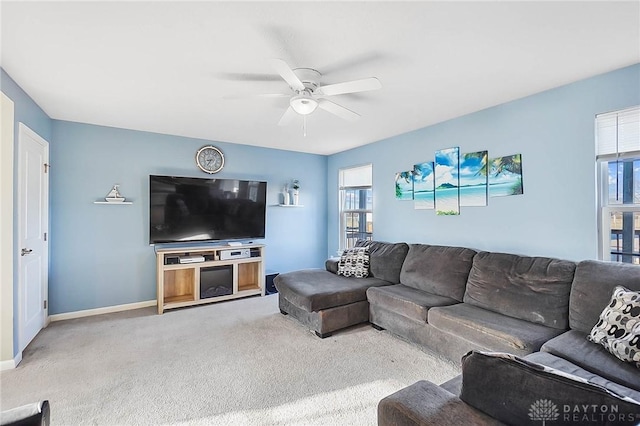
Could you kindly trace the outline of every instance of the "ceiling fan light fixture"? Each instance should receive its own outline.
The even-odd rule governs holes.
[[[295,112],[301,115],[306,115],[310,114],[315,111],[318,106],[317,100],[307,94],[303,93],[296,96],[292,97],[290,101],[290,105]]]

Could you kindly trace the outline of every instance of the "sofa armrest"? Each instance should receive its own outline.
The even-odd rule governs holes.
[[[326,260],[325,265],[326,270],[335,274],[337,274],[338,268],[338,264],[340,260],[341,259],[337,257],[333,257]]]
[[[582,420],[573,420],[576,413],[587,414],[579,407],[594,407],[588,413],[589,418],[605,419],[608,407],[616,406],[616,419],[606,421],[612,424],[637,424],[637,415],[640,411],[640,402],[567,371],[559,370],[506,353],[472,351],[462,358],[463,381],[460,399],[477,409],[508,424],[519,425],[530,424],[539,417],[549,420],[557,420],[565,424],[578,423],[587,424]]]
[[[501,425],[503,424],[468,405],[451,393],[428,381],[420,381],[380,400],[378,407],[378,426],[392,425],[396,426],[413,425],[429,426],[452,425]]]
[[[46,400],[26,405],[0,412],[0,425],[5,426],[48,426],[50,423],[50,412],[48,400]]]

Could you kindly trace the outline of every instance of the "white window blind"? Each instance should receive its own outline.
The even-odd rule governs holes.
[[[340,188],[355,187],[359,187],[372,186],[372,165],[367,165],[345,169],[340,169],[340,183],[339,181]]]
[[[640,153],[640,107],[635,107],[615,112],[596,115],[596,154],[598,159],[616,158],[621,155],[636,155]]]

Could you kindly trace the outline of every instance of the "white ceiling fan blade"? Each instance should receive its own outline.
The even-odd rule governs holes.
[[[290,105],[283,115],[278,123],[279,126],[284,126],[290,123],[294,118],[297,114],[293,109]]]
[[[360,92],[381,89],[382,86],[379,80],[374,77],[329,85],[320,87],[320,93],[329,96],[343,94]]]
[[[339,117],[349,121],[357,121],[360,117],[360,115],[342,106],[330,101],[326,99],[318,99],[318,106],[323,109]]]
[[[305,89],[304,85],[285,61],[281,59],[273,59],[272,64],[274,68],[280,75],[294,90],[301,91]]]
[[[227,95],[223,96],[223,99],[227,100],[240,99],[244,99],[267,98],[278,98],[289,97],[292,95],[288,94],[238,94],[234,95]]]

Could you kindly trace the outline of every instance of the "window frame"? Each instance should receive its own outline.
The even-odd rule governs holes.
[[[624,161],[628,160],[635,161],[640,160],[640,138],[638,145],[638,150],[619,152],[617,145],[617,130],[616,133],[616,146],[615,151],[600,153],[601,147],[598,140],[599,132],[599,116],[611,116],[612,114],[637,113],[640,117],[640,106],[633,107],[609,113],[596,115],[595,123],[596,147],[597,199],[598,207],[597,211],[598,231],[598,258],[601,260],[623,262],[623,260],[612,260],[612,256],[625,256],[625,254],[614,254],[611,245],[612,238],[611,215],[615,212],[628,212],[636,214],[640,214],[640,203],[636,202],[623,204],[610,204],[609,199],[609,164],[613,162]],[[640,256],[632,249],[632,253],[626,253],[634,260],[640,261]],[[635,241],[635,231],[632,235],[632,241]],[[626,147],[634,145],[628,145],[628,139]]]
[[[367,239],[373,240],[373,164],[365,164],[340,168],[338,175],[338,191],[339,237],[339,251],[349,248],[347,234],[347,215],[352,214],[359,214],[359,224],[364,223],[365,230],[358,232],[367,235]],[[346,194],[348,190],[371,190],[371,208],[344,209]],[[348,170],[364,168],[368,167],[371,174],[371,185],[343,185],[343,173]],[[372,228],[371,232],[366,231],[367,221],[367,215],[370,215],[371,219]],[[365,199],[364,206],[367,204]]]

